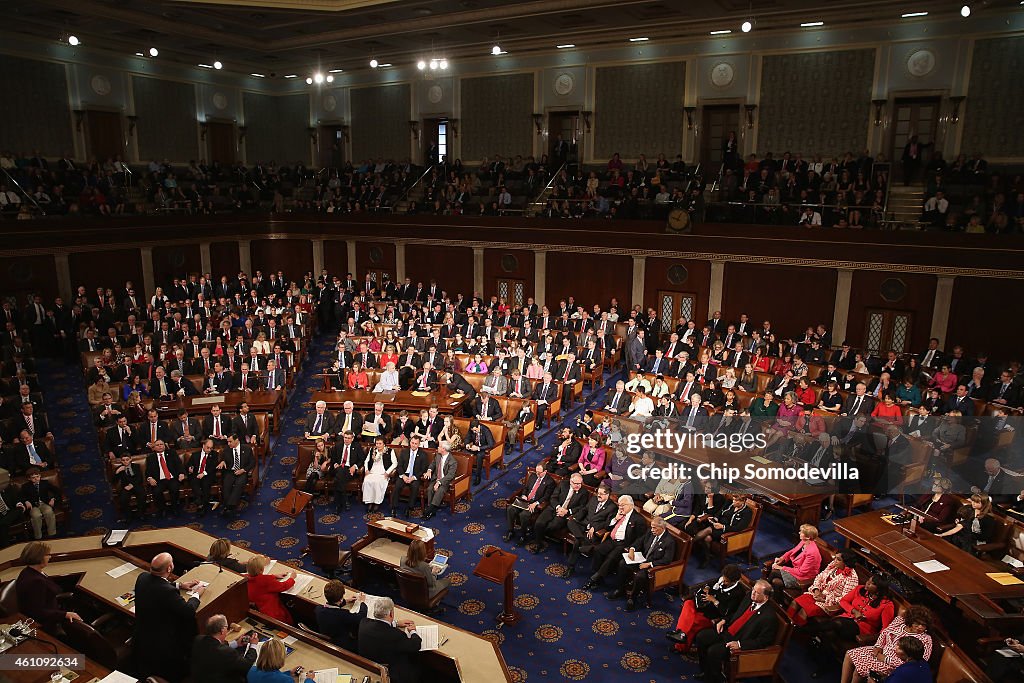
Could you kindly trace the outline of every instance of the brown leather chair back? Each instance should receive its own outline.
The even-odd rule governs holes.
[[[117,669],[119,661],[118,652],[110,642],[91,625],[82,621],[69,621],[63,625],[65,632],[65,638],[70,646],[108,669]]]
[[[314,565],[329,573],[334,572],[341,564],[340,555],[341,557],[340,537],[336,535],[326,535],[307,533],[307,540],[311,559]]]
[[[18,600],[15,586],[16,580],[12,580],[5,583],[0,586],[0,612],[5,616],[9,616],[20,612]]]
[[[414,611],[425,612],[431,609],[429,593],[426,578],[420,574],[400,566],[396,571],[401,597],[406,606]]]

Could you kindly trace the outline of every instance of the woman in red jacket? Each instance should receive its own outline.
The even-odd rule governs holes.
[[[874,574],[865,583],[846,594],[839,602],[840,613],[832,617],[812,617],[804,628],[806,633],[812,635],[811,644],[818,647],[826,640],[840,641],[854,641],[860,636],[875,636],[892,621],[895,615],[895,606],[889,595],[889,583],[882,575]]]
[[[777,599],[782,597],[784,588],[796,589],[815,579],[821,568],[821,557],[820,550],[816,542],[819,533],[817,528],[809,524],[803,524],[799,530],[799,541],[794,547],[774,560],[766,570],[766,578],[772,583]]]
[[[282,622],[289,624],[294,624],[292,617],[281,601],[279,594],[291,588],[295,584],[295,571],[278,575],[264,573],[267,563],[267,557],[255,554],[247,563],[248,582],[247,582],[249,603],[254,603],[259,611]]]

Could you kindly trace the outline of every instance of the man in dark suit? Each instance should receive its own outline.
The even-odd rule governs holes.
[[[254,447],[258,444],[259,438],[260,428],[255,416],[250,413],[250,408],[248,403],[244,402],[239,405],[239,412],[233,419],[235,433],[237,433],[243,441]]]
[[[258,636],[254,631],[250,636],[242,635],[233,648],[227,641],[228,629],[228,619],[223,615],[218,614],[210,617],[205,623],[205,634],[196,636],[193,642],[191,653],[191,682],[196,683],[238,683],[245,680],[248,671],[256,661],[258,650],[255,646],[259,641]]]
[[[170,553],[159,553],[151,562],[150,571],[140,574],[135,585],[135,603],[136,609],[133,647],[138,675],[144,676],[159,676],[175,683],[187,675],[191,644],[196,632],[196,611],[205,588],[196,581],[176,583],[169,580],[175,566]],[[187,602],[181,595],[179,589],[190,591]]]
[[[495,421],[500,419],[502,415],[502,411],[501,406],[496,399],[492,398],[486,394],[482,394],[476,398],[473,414],[481,420],[490,421]]]
[[[222,446],[226,443],[227,435],[232,432],[232,419],[223,414],[220,405],[214,404],[211,408],[211,414],[205,418],[202,434],[203,438],[212,438],[218,445]]]
[[[495,443],[493,435],[489,428],[474,417],[470,422],[463,448],[475,457],[473,485],[480,484],[483,468],[483,464]]]
[[[143,479],[143,467],[132,464],[132,456],[128,454],[122,454],[114,472],[114,481],[118,497],[120,519],[125,520],[129,517],[145,519],[146,495]]]
[[[104,452],[109,460],[118,457],[123,453],[133,453],[137,452],[134,430],[130,427],[126,416],[123,415],[118,417],[115,426],[106,430],[104,438]]]
[[[866,384],[862,382],[858,382],[853,393],[849,394],[840,409],[841,416],[868,416],[872,413],[874,406],[874,398],[867,394],[867,388]]]
[[[259,388],[265,390],[281,390],[286,382],[285,372],[277,367],[276,363],[272,360],[267,361],[267,368],[263,378],[260,381]]]
[[[546,535],[556,535],[566,528],[569,520],[581,518],[585,513],[587,503],[590,497],[588,492],[583,487],[583,477],[578,473],[574,473],[567,479],[561,481],[548,500],[548,505],[535,520],[533,528],[533,539],[536,546],[530,551],[535,555],[547,549]]]
[[[47,480],[42,479],[41,471],[38,467],[32,466],[27,471],[28,481],[21,486],[20,497],[24,509],[28,512],[33,533],[33,537],[37,540],[42,539],[42,530],[45,521],[47,536],[52,537],[56,535],[56,525],[55,510],[62,499],[61,492]]]
[[[602,482],[598,487],[595,495],[590,498],[583,512],[578,518],[574,516],[567,521],[567,529],[575,541],[567,559],[568,568],[567,577],[572,576],[583,545],[591,545],[600,532],[608,527],[609,521],[617,511],[617,507],[610,499],[610,488]]]
[[[249,363],[240,363],[238,367],[240,368],[233,379],[232,383],[234,390],[243,391],[252,391],[260,388],[258,379],[255,373],[251,371]]]
[[[660,517],[652,517],[650,529],[632,549],[636,553],[643,554],[644,562],[631,564],[620,556],[618,560],[617,573],[618,588],[607,596],[611,599],[618,599],[625,595],[627,596],[626,611],[635,610],[635,602],[649,591],[649,578],[648,569],[668,564],[675,559],[676,550],[675,539],[667,532],[665,520]],[[631,548],[626,549],[627,554]]]
[[[537,403],[537,422],[539,426],[544,421],[551,404],[558,399],[558,387],[553,380],[552,373],[545,372],[543,379],[537,382],[533,389],[531,396]]]
[[[970,396],[968,388],[966,384],[960,383],[956,388],[954,393],[945,404],[942,411],[944,414],[953,411],[958,411],[964,416],[973,416],[975,408],[973,400]]]
[[[469,401],[474,401],[477,394],[476,390],[461,374],[447,371],[444,375],[444,380],[447,385],[449,393],[462,393],[468,396]]]
[[[213,439],[204,439],[200,451],[191,455],[188,462],[187,470],[193,499],[196,503],[199,517],[204,517],[209,509],[211,489],[216,479],[216,474],[219,463],[219,458],[215,448],[215,443]]]
[[[709,419],[708,412],[701,404],[701,397],[697,394],[692,394],[689,399],[689,405],[683,408],[679,415],[680,426],[686,429],[694,431],[703,431],[707,424]]]
[[[429,362],[424,362],[420,371],[416,374],[410,389],[414,391],[433,391],[437,388],[438,382],[438,377],[437,372],[433,369],[433,365]]]
[[[341,433],[342,438],[336,443],[331,452],[331,465],[334,472],[334,497],[336,506],[339,513],[350,508],[348,497],[348,484],[357,476],[365,457],[362,447],[355,438],[355,431],[350,429]]]
[[[312,411],[307,415],[304,433],[306,440],[331,434],[334,426],[334,418],[328,410],[326,402],[321,400],[316,402],[314,411]]]
[[[187,449],[196,447],[202,436],[200,422],[195,418],[189,416],[188,411],[184,408],[180,408],[177,413],[177,418],[172,424],[170,428],[170,438],[177,449]]]
[[[368,617],[367,603],[359,599],[359,595],[355,594],[349,599],[345,599],[346,586],[340,581],[332,578],[324,587],[325,605],[317,606],[314,611],[318,632],[328,637],[333,644],[353,652],[357,650],[356,634],[360,623]],[[358,600],[359,607],[354,613],[349,608]]]
[[[516,527],[519,526],[519,537],[516,541],[516,545],[521,546],[525,544],[531,529],[530,521],[534,514],[538,514],[547,507],[550,496],[555,486],[554,478],[549,476],[543,464],[537,463],[534,470],[533,477],[528,477],[520,491],[506,509],[507,528],[503,538],[507,542],[511,542],[516,533]]]
[[[360,622],[358,630],[359,654],[372,661],[387,665],[391,683],[417,683],[419,679],[418,653],[421,646],[420,636],[415,633],[415,623],[407,619],[395,621],[393,601],[389,598],[381,598],[375,603],[372,616]]]
[[[183,470],[180,458],[174,451],[167,449],[164,440],[159,440],[154,444],[153,451],[147,456],[145,471],[147,482],[152,490],[156,507],[166,514],[169,509],[172,514],[178,514],[180,483],[184,481],[186,476]],[[169,497],[165,508],[164,499],[165,491]]]
[[[409,518],[412,508],[419,499],[421,481],[428,465],[428,455],[421,450],[421,439],[417,434],[410,438],[410,447],[402,450],[398,457],[398,464],[395,471],[395,480],[392,488],[390,502],[392,516],[396,516],[399,502],[403,490],[407,488],[409,493],[408,502],[405,509],[405,516]]]
[[[595,570],[583,587],[586,591],[599,586],[606,575],[613,571],[625,550],[636,545],[639,540],[647,531],[647,526],[639,513],[635,510],[632,497],[628,495],[620,495],[617,501],[618,510],[616,516],[609,520],[605,529],[609,532],[606,539],[598,544],[589,543],[580,547],[580,553],[593,552],[592,566]]]
[[[624,414],[628,412],[631,400],[625,389],[625,383],[621,380],[617,380],[614,391],[610,390],[607,394],[604,410],[618,414]]]
[[[844,341],[840,349],[833,352],[830,359],[831,364],[842,370],[852,370],[855,365],[855,355],[851,348],[851,346],[848,342]]]
[[[22,430],[6,449],[3,458],[4,465],[11,473],[20,474],[25,472],[31,467],[37,467],[43,470],[53,468],[56,464],[56,459],[47,442],[41,439],[33,439],[27,430]]]
[[[237,513],[237,509],[248,482],[256,465],[256,461],[252,450],[247,444],[243,444],[238,435],[233,433],[228,436],[227,448],[222,451],[217,468],[223,470],[221,482],[222,486],[222,501],[224,506],[220,513],[223,516],[233,515]]]
[[[716,622],[715,628],[703,629],[696,637],[695,643],[698,653],[700,671],[704,673],[704,681],[711,683],[720,683],[723,679],[723,666],[732,653],[747,650],[756,650],[771,645],[774,641],[779,621],[768,602],[772,589],[768,581],[758,580],[752,588],[749,600],[744,600],[737,609],[729,618]]]

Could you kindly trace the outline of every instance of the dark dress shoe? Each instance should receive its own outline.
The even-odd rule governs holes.
[[[635,610],[635,602],[633,598],[628,598],[625,607],[625,611],[631,612]]]
[[[676,643],[685,644],[687,639],[686,633],[680,630],[676,630],[665,633],[665,637],[668,639]]]
[[[512,541],[513,535],[514,535],[512,531],[507,531],[503,536],[503,541],[508,542]]]
[[[598,581],[594,580],[595,579],[591,579],[583,584],[583,589],[588,590],[593,588],[598,585]]]
[[[570,578],[574,576],[576,571],[575,563],[569,564],[565,573],[565,578]]]
[[[543,552],[549,547],[548,543],[541,541],[536,547],[534,553],[535,554]]]
[[[622,598],[626,594],[620,589],[616,589],[612,591],[606,596],[610,599],[615,600]]]

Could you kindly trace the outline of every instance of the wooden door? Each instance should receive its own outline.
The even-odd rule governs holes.
[[[868,354],[883,355],[891,350],[899,354],[908,353],[912,336],[912,323],[913,313],[906,311],[883,309],[868,309],[867,314],[864,349]]]
[[[894,160],[901,160],[904,148],[912,136],[917,135],[918,141],[922,146],[920,167],[923,171],[929,162],[933,152],[938,128],[938,121],[941,101],[939,97],[897,99],[894,101],[892,133],[892,138],[889,159]]]
[[[696,295],[693,293],[659,290],[657,310],[661,323],[661,332],[668,333],[674,330],[676,322],[680,316],[684,317],[688,320],[692,320],[695,309]]]
[[[721,150],[723,140],[727,138],[729,132],[738,132],[740,121],[740,109],[738,105],[704,105],[702,109],[700,127],[700,155],[699,162],[704,166],[705,178],[710,173],[716,176],[723,161]]]
[[[101,162],[108,158],[113,158],[124,153],[124,141],[122,129],[122,119],[120,113],[102,111],[88,110],[86,116],[87,147],[90,156]]]
[[[574,162],[579,159],[579,151],[578,146],[580,142],[578,138],[579,126],[579,111],[558,111],[548,113],[548,146],[547,153],[552,159],[556,158],[555,147],[558,141],[558,136],[561,135],[562,140],[568,143],[568,152],[566,158],[560,160]],[[631,156],[624,151],[625,156]]]
[[[502,299],[515,310],[518,311],[524,306],[526,298],[525,289],[525,281],[520,279],[499,278],[497,281],[497,296]]]
[[[342,126],[338,124],[319,125],[318,132],[318,156],[317,161],[320,168],[339,168],[342,163],[344,143],[342,136]]]
[[[234,123],[213,121],[207,123],[208,161],[218,161],[223,167],[229,167],[236,162],[236,136]]]

